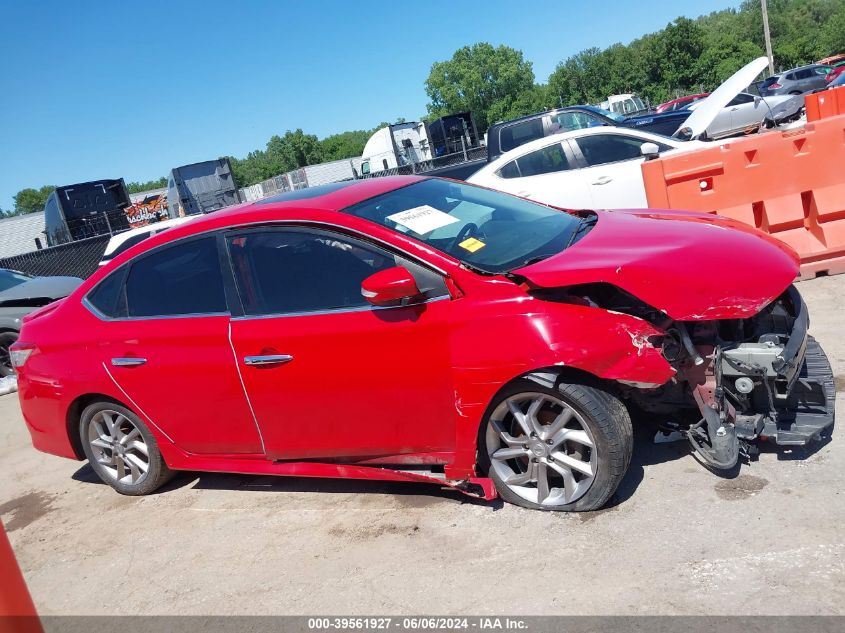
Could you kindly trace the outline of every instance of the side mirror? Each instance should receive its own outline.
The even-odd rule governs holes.
[[[413,277],[405,267],[396,266],[391,268],[374,273],[363,281],[361,287],[361,293],[373,306],[380,306],[401,305],[421,295],[420,291]]]
[[[651,160],[655,159],[659,157],[659,148],[657,144],[648,142],[641,144],[640,152],[647,160]]]

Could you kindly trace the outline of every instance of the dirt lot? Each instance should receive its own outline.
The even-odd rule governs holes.
[[[476,503],[431,486],[237,476],[184,474],[158,494],[144,498],[122,497],[97,481],[89,466],[35,452],[21,419],[16,394],[0,398],[0,513],[41,614],[489,614],[707,614],[845,614],[845,442],[841,436],[810,454],[765,453],[733,479],[720,479],[699,466],[681,444],[655,445],[639,436],[631,469],[610,509],[579,515],[539,513],[499,504]],[[811,329],[831,357],[840,390],[845,389],[845,337],[841,334],[844,275],[799,284],[811,310]],[[843,415],[841,394],[836,405]]]

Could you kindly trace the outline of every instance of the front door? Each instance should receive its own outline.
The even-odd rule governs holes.
[[[258,454],[262,452],[260,437],[240,383],[228,336],[229,318],[215,237],[204,237],[184,241],[157,249],[132,261],[105,279],[89,296],[89,303],[104,321],[97,351],[100,360],[128,406],[147,418],[178,446],[188,452],[207,454]]]
[[[577,171],[589,187],[593,208],[638,208],[647,206],[641,166],[644,161],[640,148],[644,143],[654,142],[662,152],[671,147],[639,136],[618,134],[594,134],[580,137],[573,142],[580,154],[585,167]]]
[[[232,344],[248,396],[261,430],[268,456],[277,459],[355,459],[450,451],[454,449],[456,408],[451,380],[448,341],[449,296],[441,275],[379,247],[340,234],[309,229],[265,228],[232,235],[227,242],[244,314],[231,320]],[[375,309],[361,296],[361,282],[373,273],[399,264],[410,269],[424,295],[418,305]]]

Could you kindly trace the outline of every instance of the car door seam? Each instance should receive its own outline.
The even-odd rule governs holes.
[[[117,381],[109,370],[105,362],[101,363],[108,376],[133,407],[140,413],[170,442],[175,445],[175,441],[135,402]]]
[[[259,424],[248,392],[245,385],[237,355],[232,339],[232,325],[230,320],[228,327],[228,342],[233,355],[233,358],[241,386],[260,440],[262,452],[266,455],[267,451],[265,445],[262,432]]]

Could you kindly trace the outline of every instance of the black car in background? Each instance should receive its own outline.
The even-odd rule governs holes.
[[[609,126],[633,128],[667,136],[673,135],[690,115],[690,112],[683,110],[657,114],[643,114],[625,117],[594,106],[578,105],[546,111],[491,125],[487,134],[487,163],[506,152],[533,140],[561,132],[599,126]]]

